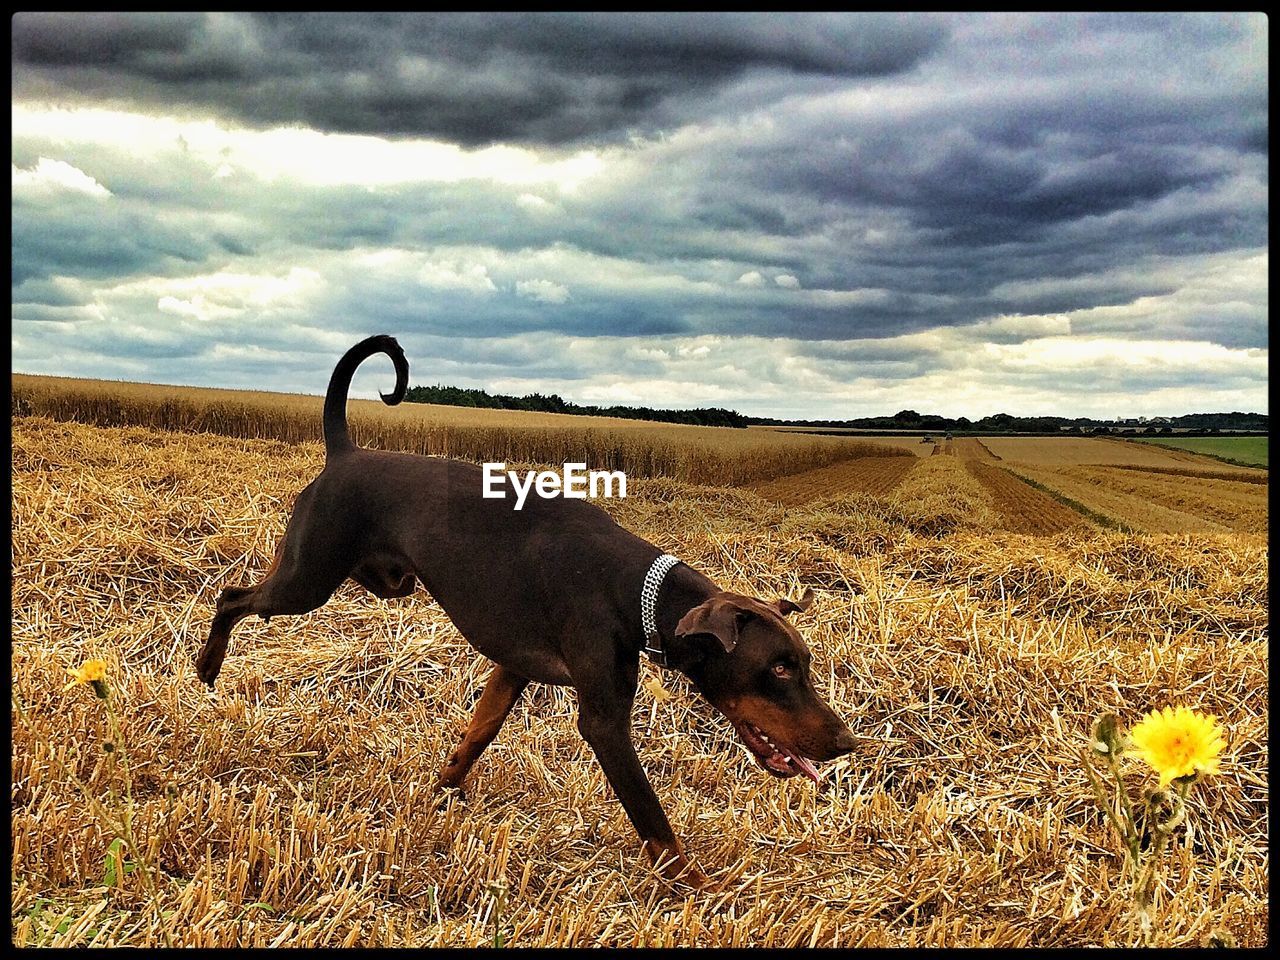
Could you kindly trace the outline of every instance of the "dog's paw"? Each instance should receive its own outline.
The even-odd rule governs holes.
[[[459,786],[455,786],[442,782],[436,782],[435,791],[438,795],[435,809],[444,811],[452,801],[463,805],[467,800],[467,796],[464,790]]]
[[[195,671],[199,679],[211,690],[214,688],[217,677],[220,671],[221,663],[210,663],[208,659],[203,654],[195,661]]]
[[[712,889],[712,881],[697,867],[690,863],[674,877],[668,877],[669,880],[678,886],[686,887],[695,892],[702,892]]]
[[[677,841],[673,844],[665,844],[659,841],[646,841],[644,848],[646,855],[661,877],[671,885],[696,891],[707,889],[711,883],[708,877],[686,857]]]

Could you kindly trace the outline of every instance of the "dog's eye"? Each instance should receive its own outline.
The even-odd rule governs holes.
[[[791,677],[792,672],[788,666],[780,661],[773,665],[772,670],[774,675],[782,679],[787,679]]]

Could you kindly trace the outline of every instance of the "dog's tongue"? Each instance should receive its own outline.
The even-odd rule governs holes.
[[[774,770],[781,773],[793,773],[797,771],[803,773],[816,783],[819,783],[819,772],[811,761],[807,758],[781,747],[775,747],[775,753],[765,761]]]
[[[819,783],[819,774],[817,769],[809,759],[798,755],[790,755],[791,762],[803,773],[816,783]]]

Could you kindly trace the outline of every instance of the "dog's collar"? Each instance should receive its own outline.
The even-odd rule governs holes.
[[[641,590],[641,623],[645,636],[645,652],[653,662],[661,666],[666,666],[666,654],[662,647],[656,620],[656,608],[659,591],[668,572],[681,561],[675,556],[668,554],[662,554],[655,559],[646,573]]]

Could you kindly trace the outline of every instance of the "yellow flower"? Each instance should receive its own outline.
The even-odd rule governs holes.
[[[1219,773],[1219,755],[1225,746],[1222,729],[1218,726],[1216,716],[1203,714],[1185,707],[1166,708],[1148,713],[1130,732],[1130,738],[1140,757],[1158,773],[1161,787],[1167,786],[1172,780],[1200,773]]]
[[[91,685],[98,698],[105,700],[107,696],[107,687],[105,681],[107,663],[102,659],[90,659],[77,668],[66,670],[73,679],[65,685],[64,691],[72,688],[78,683]]]
[[[66,672],[73,678],[64,689],[69,689],[77,683],[90,683],[96,680],[101,680],[105,678],[106,670],[106,662],[100,659],[92,659],[87,661],[78,668],[70,669]]]

